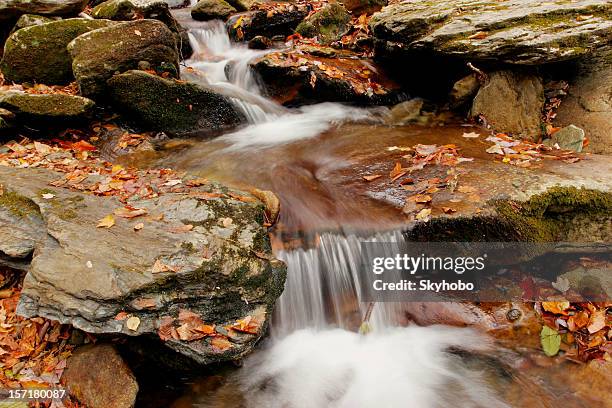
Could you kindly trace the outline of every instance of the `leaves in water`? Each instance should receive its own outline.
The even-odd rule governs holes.
[[[561,337],[557,331],[547,326],[544,326],[540,334],[541,342],[543,350],[546,355],[550,357],[555,356],[559,352],[561,341]]]

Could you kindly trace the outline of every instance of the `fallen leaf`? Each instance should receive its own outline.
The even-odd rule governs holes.
[[[424,209],[423,209],[416,215],[416,219],[419,220],[427,221],[428,220],[431,213],[431,209],[427,208]]]
[[[55,195],[50,193],[44,193],[46,194],[42,194],[42,198],[47,200],[52,199],[56,196]]]
[[[488,33],[483,31],[480,31],[468,37],[468,39],[483,39],[487,37],[488,35]]]
[[[135,231],[139,231],[143,229],[144,227],[144,223],[139,223],[135,225],[134,224],[134,229]]]
[[[110,228],[114,226],[115,224],[115,220],[112,214],[110,214],[100,220],[99,221],[97,225],[98,228]]]
[[[429,203],[432,201],[432,197],[429,195],[419,194],[414,196],[414,202],[422,204]]]
[[[152,272],[153,274],[157,273],[168,272],[176,272],[177,270],[176,268],[165,264],[162,261],[158,259],[154,264],[152,268]]]
[[[122,207],[115,210],[114,213],[116,216],[129,219],[144,215],[148,213],[146,209],[142,209],[130,207]]]
[[[129,330],[136,331],[138,328],[140,324],[140,320],[139,318],[135,316],[132,316],[128,318],[126,322],[126,326]]]
[[[193,225],[189,224],[182,224],[180,225],[169,228],[169,231],[173,233],[185,233],[191,231],[194,227]]]
[[[215,349],[219,351],[224,351],[230,349],[232,346],[231,342],[226,338],[224,337],[213,337],[211,341],[211,346]]]
[[[447,214],[456,213],[454,212],[458,211],[450,207],[442,207],[443,212]]]
[[[550,357],[555,356],[559,351],[560,346],[561,342],[561,337],[557,331],[547,326],[544,326],[540,334],[541,342],[542,347],[545,354]]]
[[[603,309],[597,310],[591,314],[590,321],[587,330],[592,334],[597,332],[602,329],[606,326],[606,311]]]
[[[486,151],[487,153],[492,154],[496,154],[503,155],[505,154],[503,149],[502,146],[498,145],[499,144],[495,144],[486,149]]]
[[[462,137],[467,138],[477,138],[481,135],[479,134],[474,132],[466,133],[464,132],[462,136]]]
[[[561,301],[559,302],[551,301],[549,302],[542,302],[542,308],[545,310],[555,314],[568,314],[564,311],[570,307],[570,301]]]
[[[570,283],[568,279],[560,276],[558,276],[555,282],[550,283],[554,288],[563,293],[570,289]]]
[[[382,177],[382,175],[376,174],[372,175],[369,175],[363,176],[363,179],[366,181],[370,182],[377,179]]]

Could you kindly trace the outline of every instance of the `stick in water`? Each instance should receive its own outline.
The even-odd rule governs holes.
[[[364,335],[368,334],[371,330],[371,328],[369,322],[375,302],[369,302],[364,318],[360,326],[359,331],[360,334]]]

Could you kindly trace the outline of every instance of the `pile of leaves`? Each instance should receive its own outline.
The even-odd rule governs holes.
[[[57,94],[78,95],[79,91],[77,83],[73,82],[68,85],[63,86],[55,85],[50,86],[42,84],[35,84],[31,86],[25,86],[21,84],[8,84],[0,72],[0,92],[5,91],[19,91],[32,94]]]
[[[498,155],[502,162],[521,167],[541,167],[537,164],[543,159],[547,159],[560,160],[567,163],[574,163],[580,160],[580,157],[573,151],[557,149],[540,144],[531,142],[524,140],[516,140],[507,135],[499,132],[498,134],[489,136],[484,140],[495,143],[486,149],[486,153]]]
[[[38,317],[27,319],[16,315],[16,308],[21,291],[19,278],[12,287],[0,290],[0,387],[7,389],[55,388],[59,386],[61,377],[66,365],[66,360],[71,354],[74,347],[68,343],[72,332],[71,326],[60,324],[56,321]],[[78,404],[67,398],[63,402],[55,401],[52,406],[56,408],[67,407],[78,407]],[[0,267],[0,274],[5,278],[10,275],[19,275],[19,272]],[[39,403],[38,406],[49,406],[51,402]]]
[[[612,362],[612,309],[612,303],[598,303],[584,302],[572,303],[566,301],[537,302],[536,309],[542,317],[544,325],[540,335],[543,349],[547,356],[555,356],[562,350],[566,359],[584,362],[595,359],[603,359]]]
[[[369,22],[371,17],[366,14],[363,14],[357,17],[353,17],[350,23],[349,31],[337,42],[332,44],[332,45],[359,51],[363,52],[362,56],[371,58],[373,57],[372,36],[370,31]]]

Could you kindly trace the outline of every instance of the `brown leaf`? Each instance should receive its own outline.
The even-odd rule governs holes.
[[[366,181],[370,182],[382,177],[382,175],[376,174],[372,175],[369,175],[363,176],[363,179]]]
[[[219,336],[220,337],[213,337],[211,341],[211,346],[218,351],[225,351],[233,347],[231,343],[227,338]]]
[[[597,310],[591,314],[591,317],[587,328],[590,334],[595,333],[602,329],[606,326],[606,311],[603,309]]]

